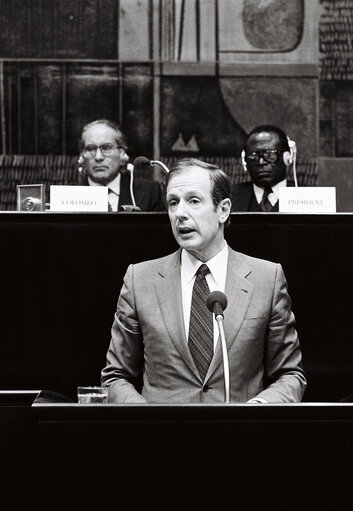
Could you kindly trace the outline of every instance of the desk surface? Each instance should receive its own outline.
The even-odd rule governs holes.
[[[33,416],[40,421],[96,421],[123,421],[136,421],[140,422],[151,421],[165,421],[169,423],[182,421],[233,422],[253,421],[258,422],[315,422],[322,423],[326,421],[353,423],[353,404],[347,403],[311,403],[282,404],[268,404],[264,405],[252,404],[215,404],[209,405],[199,404],[169,405],[148,404],[144,405],[124,404],[104,404],[100,405],[58,403],[54,404],[48,403],[32,404],[32,410]]]

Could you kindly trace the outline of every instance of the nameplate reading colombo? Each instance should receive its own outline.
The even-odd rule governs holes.
[[[71,212],[108,212],[108,188],[104,186],[74,186],[52,185],[50,188],[50,211]]]
[[[292,213],[331,213],[336,212],[336,187],[283,187],[279,189],[279,212]]]

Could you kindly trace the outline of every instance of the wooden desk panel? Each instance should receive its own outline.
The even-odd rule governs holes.
[[[50,502],[50,509],[97,509],[101,506],[132,511],[143,509],[173,510],[188,509],[231,509],[304,511],[338,509],[347,509],[353,458],[353,405],[315,405],[307,403],[294,405],[202,405],[167,406],[151,405],[36,405],[32,409],[38,425],[36,457],[37,461],[37,501],[43,503],[43,510]]]

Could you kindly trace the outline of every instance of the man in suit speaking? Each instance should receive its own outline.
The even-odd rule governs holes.
[[[227,295],[228,305],[224,315],[224,328],[228,351],[230,386],[230,401],[238,403],[251,402],[267,403],[282,402],[297,402],[302,399],[306,385],[302,362],[301,352],[283,270],[280,265],[236,252],[229,247],[224,238],[224,228],[230,220],[231,205],[229,179],[221,169],[195,159],[179,160],[166,177],[166,204],[174,236],[180,247],[177,252],[161,258],[129,266],[125,275],[112,328],[112,334],[105,367],[102,371],[102,385],[109,387],[109,401],[115,403],[215,403],[224,401],[224,376],[221,345],[214,316],[206,307],[205,298],[209,292],[217,290]]]

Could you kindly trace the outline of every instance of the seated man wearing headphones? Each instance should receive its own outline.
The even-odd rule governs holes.
[[[296,181],[295,166],[296,149],[295,142],[291,141],[281,129],[275,126],[269,125],[263,125],[257,127],[250,132],[247,138],[244,149],[241,155],[243,168],[245,172],[249,172],[252,181],[235,185],[233,185],[232,194],[233,211],[268,212],[275,212],[279,210],[279,188],[285,186],[292,186],[297,185]],[[293,164],[294,183],[287,180],[287,168]]]
[[[127,163],[129,158],[126,152],[127,145],[125,137],[120,127],[114,122],[104,119],[100,119],[87,124],[82,131],[80,142],[80,156],[78,161],[80,177],[77,185],[108,186],[108,199],[109,211],[160,211],[165,210],[160,184],[156,181],[134,177],[133,166]]]

